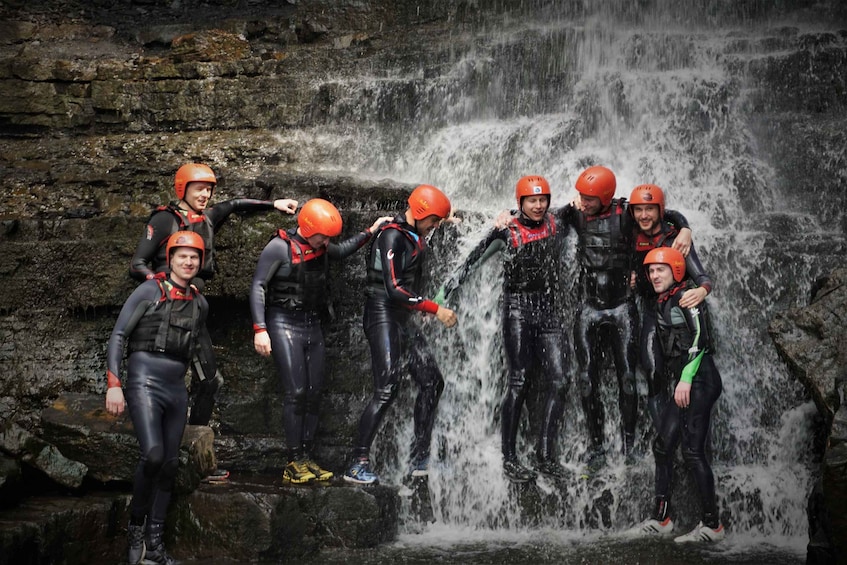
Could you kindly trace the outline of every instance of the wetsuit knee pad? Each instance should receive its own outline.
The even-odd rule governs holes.
[[[689,447],[683,446],[681,451],[682,451],[683,460],[689,465],[705,460],[705,453],[702,451],[692,449]]]
[[[667,451],[667,447],[661,435],[657,435],[654,439],[652,445],[652,451],[655,457],[656,463],[662,463],[666,462],[668,454]]]
[[[143,468],[143,472],[146,477],[153,477],[160,472],[164,464],[164,448],[160,445],[156,445],[149,450],[145,455]]]

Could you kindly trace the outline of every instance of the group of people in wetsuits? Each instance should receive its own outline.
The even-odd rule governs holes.
[[[712,358],[712,338],[705,298],[713,287],[691,243],[691,232],[683,215],[665,208],[664,191],[653,183],[635,186],[628,200],[614,197],[618,185],[614,173],[604,166],[593,166],[582,172],[575,184],[578,196],[573,203],[551,210],[549,182],[539,175],[520,178],[515,189],[517,213],[504,212],[439,291],[436,301],[443,302],[466,281],[472,272],[499,249],[503,262],[503,340],[509,372],[500,410],[501,442],[504,475],[513,482],[534,481],[538,473],[559,480],[568,476],[556,453],[556,440],[570,380],[560,279],[569,271],[563,263],[563,246],[571,229],[575,233],[579,299],[572,326],[578,389],[587,425],[589,452],[586,473],[594,473],[605,465],[604,409],[599,393],[603,348],[610,353],[616,369],[624,455],[632,461],[638,412],[636,371],[639,366],[648,384],[648,406],[656,436],[653,447],[656,465],[655,502],[651,516],[628,532],[635,535],[666,534],[673,531],[669,502],[674,452],[681,443],[683,456],[694,476],[702,503],[702,523],[675,541],[717,541],[725,536],[717,511],[714,478],[706,454],[712,408],[721,393],[721,381]],[[540,390],[544,391],[535,469],[520,464],[516,450],[516,436],[534,359],[539,361]]]
[[[505,213],[432,301],[419,294],[429,234],[452,215],[449,198],[435,186],[421,184],[410,193],[407,209],[396,216],[379,218],[368,228],[339,243],[330,241],[342,232],[342,218],[334,204],[318,198],[307,201],[297,214],[297,227],[275,233],[260,254],[249,294],[256,352],[273,358],[283,390],[283,418],[289,457],[282,480],[293,485],[328,480],[334,475],[315,461],[313,453],[324,374],[324,341],[321,324],[328,309],[329,262],[344,259],[369,243],[363,324],[371,354],[374,392],[361,415],[344,481],[361,485],[379,482],[368,453],[403,375],[410,372],[418,387],[409,473],[414,478],[428,475],[431,435],[444,380],[417,321],[421,315],[431,315],[448,328],[457,324],[456,314],[443,302],[499,244],[504,253],[503,333],[510,373],[500,410],[504,475],[515,482],[534,480],[537,472],[558,479],[566,474],[556,455],[556,438],[569,382],[564,327],[555,289],[562,272],[560,249],[570,229],[577,233],[582,299],[573,326],[579,372],[578,383],[592,447],[589,467],[600,468],[604,460],[602,404],[598,402],[601,346],[610,348],[616,363],[625,452],[632,451],[637,413],[635,373],[639,359],[648,379],[651,413],[658,433],[653,448],[656,459],[656,500],[654,514],[634,530],[640,533],[666,533],[673,529],[668,501],[674,452],[679,443],[697,481],[703,503],[703,523],[676,541],[715,540],[724,537],[716,509],[713,478],[705,453],[711,409],[720,393],[720,377],[711,358],[709,324],[703,300],[712,287],[693,250],[685,217],[664,208],[664,193],[653,184],[636,187],[629,201],[614,198],[617,183],[611,170],[598,166],[587,169],[577,180],[578,202],[550,210],[551,187],[542,176],[523,177],[516,186],[517,215]],[[216,365],[206,324],[208,304],[200,292],[214,274],[214,234],[231,214],[279,210],[293,215],[298,203],[290,198],[271,201],[236,199],[210,206],[217,180],[209,166],[193,163],[179,167],[174,183],[177,200],[156,210],[148,221],[131,263],[130,275],[142,282],[123,306],[108,344],[106,409],[117,416],[127,407],[138,438],[140,456],[134,479],[129,527],[128,563],[173,563],[163,544],[164,520],[177,468],[179,444],[185,424],[209,425],[215,393],[224,381]],[[517,461],[516,436],[533,356],[540,358],[547,391],[535,471]],[[634,295],[642,296],[644,306],[640,325]],[[119,378],[125,346],[127,350],[126,378]],[[191,402],[183,380],[191,367]],[[650,271],[634,266],[637,259]]]

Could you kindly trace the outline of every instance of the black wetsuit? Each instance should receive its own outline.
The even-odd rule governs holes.
[[[633,248],[634,220],[628,212],[628,202],[624,199],[613,199],[608,207],[597,215],[589,216],[570,205],[553,211],[554,215],[574,226],[578,239],[578,258],[582,299],[574,321],[574,347],[579,366],[578,382],[592,450],[602,451],[605,414],[603,405],[598,393],[603,347],[610,347],[615,364],[624,439],[624,451],[629,452],[633,446],[638,412],[638,403],[636,383],[636,368],[638,356],[638,313],[634,295],[630,290],[630,279],[633,268]],[[685,218],[673,211],[667,210],[666,214],[681,226],[688,227]]]
[[[160,272],[167,272],[168,268],[165,255],[167,239],[174,233],[181,230],[197,232],[203,238],[205,245],[204,263],[192,284],[202,291],[206,282],[212,279],[216,271],[214,243],[214,234],[232,213],[254,213],[274,210],[273,202],[250,199],[235,199],[216,204],[200,214],[179,208],[178,202],[172,202],[167,206],[160,207],[152,214],[138,243],[128,272],[133,279],[143,281]],[[208,425],[213,411],[216,393],[223,384],[223,377],[217,369],[215,357],[208,329],[204,326],[198,339],[199,347],[197,359],[192,361],[192,385],[191,389],[192,405],[189,423],[193,425]]]
[[[691,281],[682,281],[657,298],[657,333],[665,360],[665,371],[674,388],[681,379],[691,383],[690,402],[688,408],[681,408],[673,401],[667,402],[662,412],[653,448],[656,468],[655,489],[657,500],[668,501],[673,474],[673,455],[681,441],[683,457],[697,484],[702,504],[704,525],[717,529],[719,521],[717,513],[714,478],[705,450],[709,433],[712,408],[722,392],[722,381],[711,354],[712,338],[706,301],[693,308],[681,308],[678,303],[684,291],[693,287]]]
[[[131,513],[133,523],[140,524],[148,517],[148,524],[164,522],[178,464],[178,451],[186,422],[187,396],[184,379],[190,360],[193,356],[199,330],[205,323],[209,307],[204,297],[191,289],[182,288],[160,274],[158,278],[144,282],[132,293],[121,310],[107,347],[107,364],[110,386],[118,382],[125,343],[128,351],[127,376],[123,385],[127,406],[139,444],[140,458],[134,477]]]
[[[363,231],[339,244],[331,243],[325,248],[313,249],[294,227],[286,232],[281,230],[264,248],[259,258],[251,287],[250,302],[254,331],[267,331],[271,340],[272,354],[283,390],[283,414],[286,442],[291,454],[291,460],[297,460],[310,452],[318,423],[319,404],[323,386],[325,362],[325,348],[321,322],[328,307],[328,277],[329,261],[346,258],[364,245],[370,238],[369,231]]]
[[[414,438],[411,451],[411,461],[415,463],[425,461],[429,455],[432,431],[438,402],[444,386],[443,376],[437,366],[425,338],[411,317],[416,312],[436,313],[439,307],[433,302],[422,297],[414,290],[419,287],[426,250],[426,241],[416,233],[414,227],[406,222],[401,214],[390,223],[382,226],[370,245],[367,266],[366,301],[363,319],[363,325],[370,346],[374,389],[372,397],[362,413],[354,446],[354,457],[366,457],[386,411],[396,396],[397,386],[404,371],[408,370],[419,388],[414,411]]]
[[[568,226],[561,229],[552,215],[548,214],[540,222],[534,222],[525,217],[513,218],[506,229],[490,231],[470,253],[464,263],[445,285],[445,297],[458,288],[494,246],[500,243],[504,248],[503,336],[509,368],[507,387],[501,402],[501,447],[504,460],[516,460],[516,438],[522,409],[527,393],[527,375],[535,357],[539,360],[544,374],[546,395],[537,455],[542,460],[554,460],[558,425],[563,411],[569,385],[565,363],[565,331],[557,301],[556,284],[560,271],[558,263]]]
[[[657,234],[647,235],[639,230],[634,238],[635,256],[636,290],[640,301],[642,314],[640,336],[639,365],[645,377],[648,387],[648,407],[655,426],[658,426],[658,417],[669,398],[669,384],[664,377],[663,360],[660,344],[656,336],[656,310],[653,306],[656,295],[648,278],[643,263],[644,259],[649,251],[657,247],[671,247],[679,233],[676,226],[665,220],[661,220]],[[686,277],[711,293],[713,286],[711,279],[706,273],[692,244],[686,260]]]

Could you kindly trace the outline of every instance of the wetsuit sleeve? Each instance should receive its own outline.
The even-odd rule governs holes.
[[[158,283],[151,279],[138,286],[123,305],[110,337],[107,347],[107,388],[122,386],[119,377],[121,363],[124,355],[124,347],[126,340],[133,332],[138,322],[143,316],[149,305],[153,303],[161,297],[161,291]]]
[[[485,236],[471,251],[462,264],[451,276],[444,284],[444,297],[448,298],[451,293],[464,283],[467,277],[499,250],[502,249],[506,239],[507,230],[492,229]]]
[[[665,209],[663,217],[664,220],[671,224],[679,230],[686,228],[691,229],[685,216],[678,211],[669,209]]]
[[[434,313],[439,309],[437,304],[424,298],[405,286],[402,276],[404,272],[406,259],[413,251],[405,235],[399,229],[383,229],[376,242],[376,251],[380,257],[382,268],[383,283],[389,300],[393,303],[410,309]]]
[[[687,274],[697,285],[706,289],[708,293],[711,293],[713,289],[713,282],[703,267],[696,253],[694,245],[692,245],[686,258],[686,270]]]
[[[556,208],[552,208],[548,211],[555,219],[557,223],[563,230],[576,225],[578,211],[571,203],[564,206]]]
[[[290,244],[281,238],[274,238],[265,247],[260,255],[251,285],[249,300],[254,332],[267,331],[266,320],[265,316],[267,291],[270,281],[280,268],[287,268],[291,263],[291,257]]]
[[[274,210],[274,205],[272,201],[268,201],[253,199],[234,199],[215,204],[204,213],[212,224],[214,231],[217,231],[223,222],[233,213],[239,213],[247,215]]]
[[[365,245],[371,238],[372,234],[366,230],[363,231],[339,243],[330,243],[327,249],[327,254],[331,260],[341,260],[351,255]]]
[[[132,258],[129,273],[130,277],[140,282],[152,278],[155,274],[155,260],[161,246],[165,243],[169,236],[179,230],[174,217],[170,212],[162,211],[151,216],[137,245],[135,253]]]
[[[691,383],[696,375],[703,358],[706,352],[703,342],[707,339],[705,322],[703,318],[703,308],[699,307],[681,309],[687,326],[693,337],[692,344],[688,352],[686,363],[682,371],[680,378],[680,382]]]

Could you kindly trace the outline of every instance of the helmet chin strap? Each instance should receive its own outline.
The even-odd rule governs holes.
[[[202,212],[194,208],[189,202],[184,199],[183,198],[180,202],[185,204],[190,210],[197,214],[202,214]]]

